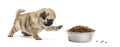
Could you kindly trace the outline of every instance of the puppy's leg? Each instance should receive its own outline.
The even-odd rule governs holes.
[[[21,33],[25,36],[32,36],[32,35],[22,31]]]
[[[17,26],[13,26],[13,27],[8,36],[9,37],[13,37],[14,33],[18,31],[19,29],[18,30]]]
[[[45,30],[48,31],[56,31],[62,28],[64,26],[60,25],[58,26],[54,26],[46,27]]]
[[[38,35],[38,30],[33,30],[32,33],[33,38],[35,38],[37,40],[41,40],[41,39]]]

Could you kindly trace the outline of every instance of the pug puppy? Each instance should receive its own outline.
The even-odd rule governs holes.
[[[35,40],[40,40],[42,39],[38,36],[38,32],[43,31],[41,30],[52,31],[56,31],[62,28],[62,25],[56,26],[51,26],[53,23],[56,17],[56,15],[54,11],[50,8],[42,8],[42,9],[32,12],[21,14],[19,14],[25,11],[24,9],[19,9],[16,13],[16,18],[14,22],[14,24],[11,31],[10,32],[8,36],[9,37],[13,37],[14,33],[15,33],[19,30],[22,30],[22,34],[25,36],[33,36],[33,38],[37,39]]]

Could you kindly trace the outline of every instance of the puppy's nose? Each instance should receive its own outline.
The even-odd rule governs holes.
[[[47,19],[48,23],[53,23],[53,19]]]

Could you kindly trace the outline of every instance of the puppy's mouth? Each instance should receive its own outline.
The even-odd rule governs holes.
[[[53,24],[51,23],[44,23],[45,26],[51,26]]]
[[[53,20],[51,19],[47,19],[47,22],[44,23],[45,26],[51,26],[53,24]]]

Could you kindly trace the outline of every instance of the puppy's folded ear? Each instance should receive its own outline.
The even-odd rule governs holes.
[[[41,13],[40,15],[44,20],[47,16],[46,13],[45,12],[45,11]]]

